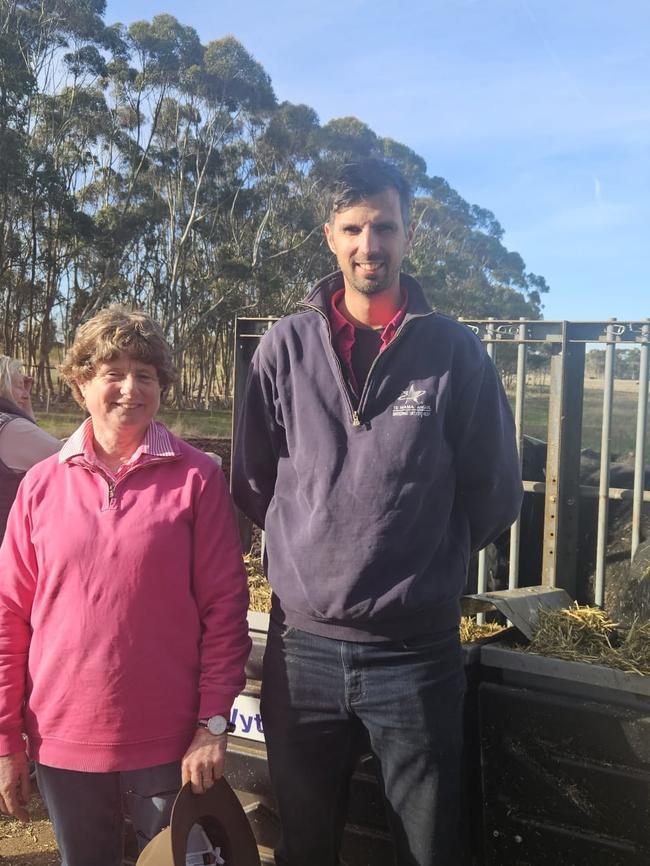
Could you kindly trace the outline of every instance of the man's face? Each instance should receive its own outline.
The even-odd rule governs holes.
[[[358,292],[366,296],[374,296],[387,292],[399,297],[399,277],[400,267],[413,235],[413,227],[405,228],[402,220],[399,197],[396,189],[390,188],[350,207],[335,213],[332,222],[325,224],[325,233],[329,247],[336,257],[339,267],[343,273],[346,290]]]

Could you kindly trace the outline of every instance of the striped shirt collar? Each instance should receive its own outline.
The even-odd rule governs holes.
[[[164,425],[152,420],[147,429],[142,442],[128,463],[130,465],[137,462],[143,454],[153,457],[172,457],[177,456],[179,452],[174,446],[171,435]],[[97,458],[92,444],[93,438],[92,418],[87,418],[67,440],[59,453],[59,462],[63,463],[75,457],[84,457],[91,462],[95,462]]]

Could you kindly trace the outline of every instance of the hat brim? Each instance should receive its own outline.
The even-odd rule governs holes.
[[[215,845],[219,845],[227,866],[260,866],[260,859],[256,841],[248,819],[235,793],[224,778],[220,778],[204,794],[192,794],[190,782],[186,783],[180,790],[173,807],[170,827],[164,829],[151,840],[139,856],[136,866],[185,866],[186,860],[187,839],[194,824],[202,825]]]

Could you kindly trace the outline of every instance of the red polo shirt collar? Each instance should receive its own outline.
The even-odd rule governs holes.
[[[332,294],[330,306],[330,323],[334,348],[345,367],[349,380],[358,395],[359,389],[352,368],[351,358],[352,350],[355,340],[355,328],[340,311],[337,306],[344,296],[345,289],[341,288]],[[408,302],[408,293],[402,286],[402,304],[388,324],[384,328],[381,334],[380,355],[394,337],[406,314]]]

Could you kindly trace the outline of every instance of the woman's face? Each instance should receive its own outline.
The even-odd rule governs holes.
[[[143,435],[160,406],[161,388],[155,366],[129,358],[126,354],[113,360],[99,365],[92,379],[79,384],[87,409],[93,421],[93,425],[108,428],[115,432],[128,432]]]
[[[19,370],[14,369],[11,374],[11,382],[13,398],[14,402],[23,410],[28,410],[30,405],[30,393],[32,381],[31,377],[27,377]]]

